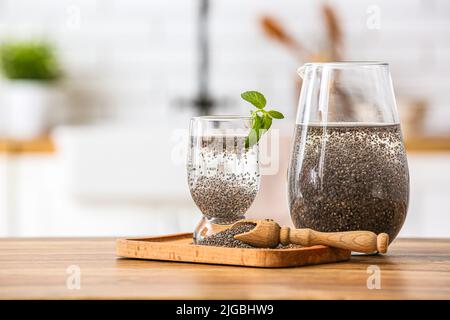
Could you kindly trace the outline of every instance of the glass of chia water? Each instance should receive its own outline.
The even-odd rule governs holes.
[[[291,217],[296,228],[310,228],[324,232],[362,230],[369,230],[378,233],[384,232],[388,234],[391,242],[397,236],[404,222],[407,212],[409,197],[409,175],[407,161],[388,64],[375,62],[336,62],[334,63],[308,63],[299,69],[299,73],[303,79],[288,177],[288,197]]]
[[[191,195],[197,206],[203,215],[194,232],[194,242],[197,242],[224,229],[223,227],[242,219],[254,200],[258,191],[260,178],[258,143],[251,146],[246,145],[246,140],[251,128],[251,118],[244,116],[202,116],[192,118],[190,124],[190,132],[187,165],[187,177]]]

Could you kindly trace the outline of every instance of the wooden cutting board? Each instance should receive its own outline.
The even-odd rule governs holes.
[[[177,234],[148,238],[118,239],[116,242],[116,253],[118,257],[154,260],[214,264],[231,265],[254,267],[274,268],[279,267],[295,267],[302,266],[350,260],[350,251],[342,249],[320,246],[307,247],[284,249],[263,249],[231,248],[207,246],[195,245],[192,244],[192,233],[183,233]]]

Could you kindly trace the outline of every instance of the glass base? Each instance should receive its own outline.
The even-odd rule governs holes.
[[[243,216],[237,217],[234,219],[212,218],[208,218],[204,216],[197,225],[194,231],[193,238],[193,243],[197,243],[207,237],[215,234],[229,228],[233,224],[238,221],[246,218]]]
[[[356,252],[352,251],[351,254],[353,256],[375,256],[380,254],[378,253],[380,252],[376,251],[370,253],[366,253]]]

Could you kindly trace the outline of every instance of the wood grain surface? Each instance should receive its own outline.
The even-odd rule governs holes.
[[[418,153],[437,152],[450,152],[450,137],[446,136],[430,137],[418,137],[411,137],[405,140],[405,147],[408,152]]]
[[[2,238],[0,242],[0,299],[78,299],[82,298],[91,299],[251,299],[450,299],[450,239],[398,239],[390,246],[388,255],[374,256],[352,256],[350,261],[297,268],[267,269],[170,262],[118,259],[115,254],[115,239],[95,238],[74,239],[70,238],[48,239],[14,239]],[[67,271],[70,266],[78,266],[81,273],[80,289],[69,289],[66,284],[69,275]],[[373,268],[378,265],[381,275],[381,289],[368,289],[367,282]]]
[[[0,137],[0,153],[9,153],[13,154],[28,153],[51,153],[55,152],[55,147],[53,142],[50,137],[43,137],[30,140],[18,140],[8,139]],[[423,153],[444,152],[450,152],[450,137],[442,136],[436,137],[412,137],[409,139],[405,140],[405,146],[408,152],[418,153],[425,152]]]
[[[319,264],[342,261],[347,261],[350,257],[350,251],[342,249],[323,246],[317,246],[283,249],[256,249],[228,248],[212,246],[200,246],[192,244],[193,233],[182,233],[150,238],[118,239],[116,243],[116,254],[122,257],[183,262],[189,262],[230,265],[272,268],[281,267],[294,267]]]
[[[0,153],[16,154],[31,153],[51,153],[55,152],[55,147],[53,142],[50,137],[40,137],[42,138],[37,138],[30,140],[20,140],[0,138]]]

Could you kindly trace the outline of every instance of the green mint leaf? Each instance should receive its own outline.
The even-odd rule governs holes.
[[[267,114],[265,114],[263,120],[263,129],[267,131],[271,127],[272,123],[272,118]]]
[[[263,122],[263,121],[262,117],[256,114],[255,115],[252,122],[252,127],[255,128],[260,128],[262,126]]]
[[[256,115],[254,119],[252,129],[256,130],[259,138],[259,132],[262,127],[263,129],[263,124],[264,124],[262,116]]]
[[[256,91],[248,91],[241,94],[241,97],[255,106],[257,109],[250,112],[251,118],[251,125],[252,127],[245,141],[245,146],[247,149],[258,143],[263,134],[269,130],[272,124],[273,119],[282,119],[285,117],[282,113],[275,110],[266,111],[264,108],[266,105],[266,100],[264,96],[260,93]]]
[[[268,110],[268,114],[273,118],[278,119],[283,119],[284,117],[284,115],[280,112],[274,110],[270,110],[269,112]]]
[[[256,91],[246,91],[241,94],[242,99],[243,99],[250,103],[259,109],[261,109],[265,107],[266,105],[266,100],[263,94],[260,93]]]
[[[262,132],[261,128],[263,128],[264,122],[263,117],[262,117],[255,113],[256,114],[252,114],[252,127],[250,132],[246,139],[245,143],[245,147],[248,148],[256,144],[259,140],[262,134]]]
[[[248,150],[248,148],[253,146],[254,145],[258,142],[258,130],[252,128],[249,134],[246,139],[245,144],[245,146]]]

